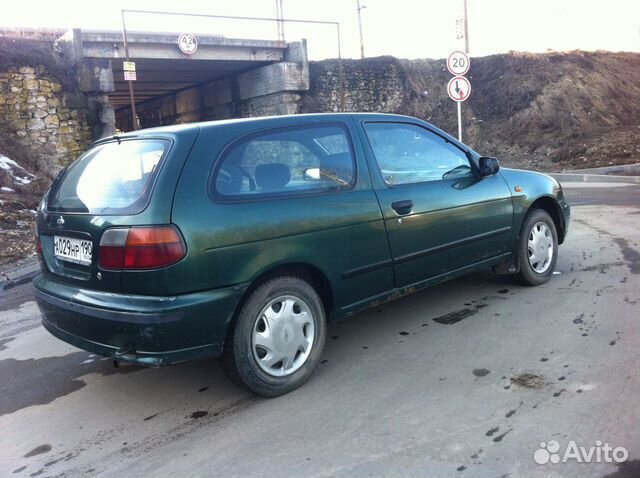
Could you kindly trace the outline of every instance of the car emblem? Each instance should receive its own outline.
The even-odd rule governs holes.
[[[63,217],[61,216],[59,216],[56,222],[57,222],[58,225],[64,225],[65,223],[65,221]]]

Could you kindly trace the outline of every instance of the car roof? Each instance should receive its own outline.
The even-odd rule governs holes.
[[[411,116],[388,113],[364,112],[337,112],[333,113],[317,113],[240,118],[189,123],[149,128],[103,138],[94,142],[92,146],[115,140],[149,136],[179,136],[186,133],[197,134],[202,130],[212,130],[217,128],[234,127],[245,124],[247,125],[247,130],[257,130],[262,128],[294,126],[302,124],[311,124],[315,122],[328,123],[332,121],[344,121],[349,118],[361,121],[417,121],[421,123],[426,123],[431,130],[462,149],[469,152],[477,157],[481,155],[449,134],[432,124]]]
[[[155,127],[122,134],[117,136],[124,138],[128,136],[136,136],[149,134],[153,135],[166,133],[173,134],[193,130],[216,128],[231,125],[263,123],[284,124],[290,125],[299,122],[318,120],[327,121],[333,119],[337,121],[343,121],[347,118],[352,117],[359,117],[371,119],[379,118],[389,120],[394,119],[408,119],[412,117],[402,115],[382,113],[350,112],[343,113],[319,113],[287,115],[239,118],[198,122],[183,124]]]

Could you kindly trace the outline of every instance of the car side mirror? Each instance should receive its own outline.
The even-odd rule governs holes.
[[[488,176],[495,175],[499,170],[499,164],[498,160],[494,157],[479,157],[479,167],[481,176]]]

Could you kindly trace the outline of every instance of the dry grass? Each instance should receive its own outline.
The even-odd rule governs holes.
[[[472,66],[469,75],[473,88],[469,101],[464,104],[465,140],[481,151],[495,154],[506,153],[520,156],[507,160],[523,166],[554,170],[627,163],[640,161],[640,150],[636,147],[640,136],[640,55],[633,53],[570,52],[566,53],[531,54],[513,53],[472,59]],[[449,131],[454,131],[455,111],[442,88],[436,95],[419,98],[419,92],[428,88],[429,84],[444,85],[449,78],[442,61],[405,62],[409,87],[415,102],[407,104],[407,114],[414,114],[444,126]]]
[[[39,66],[44,67],[48,74],[58,79],[63,86],[75,86],[76,78],[76,73],[75,69],[70,67],[63,59],[53,48],[53,41],[49,40],[42,40],[27,38],[5,37],[0,37],[0,71],[6,71],[12,68],[18,68],[22,66]]]
[[[47,171],[40,171],[36,162],[31,160],[25,148],[9,133],[0,129],[0,153],[17,162],[36,177],[31,183],[22,185],[15,182],[14,178],[6,170],[0,169],[0,186],[11,188],[15,192],[8,192],[0,191],[0,267],[20,260],[34,253],[33,229],[34,211],[52,178]]]

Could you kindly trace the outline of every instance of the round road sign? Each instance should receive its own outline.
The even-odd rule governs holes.
[[[447,88],[449,96],[451,99],[457,102],[462,102],[466,100],[470,96],[471,90],[471,86],[469,82],[465,77],[461,76],[454,76],[449,82]]]
[[[186,54],[190,55],[194,54],[198,46],[196,37],[192,34],[188,33],[182,33],[178,39],[178,45],[181,51]]]
[[[470,62],[469,58],[467,54],[461,51],[453,51],[449,56],[447,60],[447,66],[448,70],[451,74],[455,76],[457,75],[461,76],[465,75],[468,71],[470,66]]]

